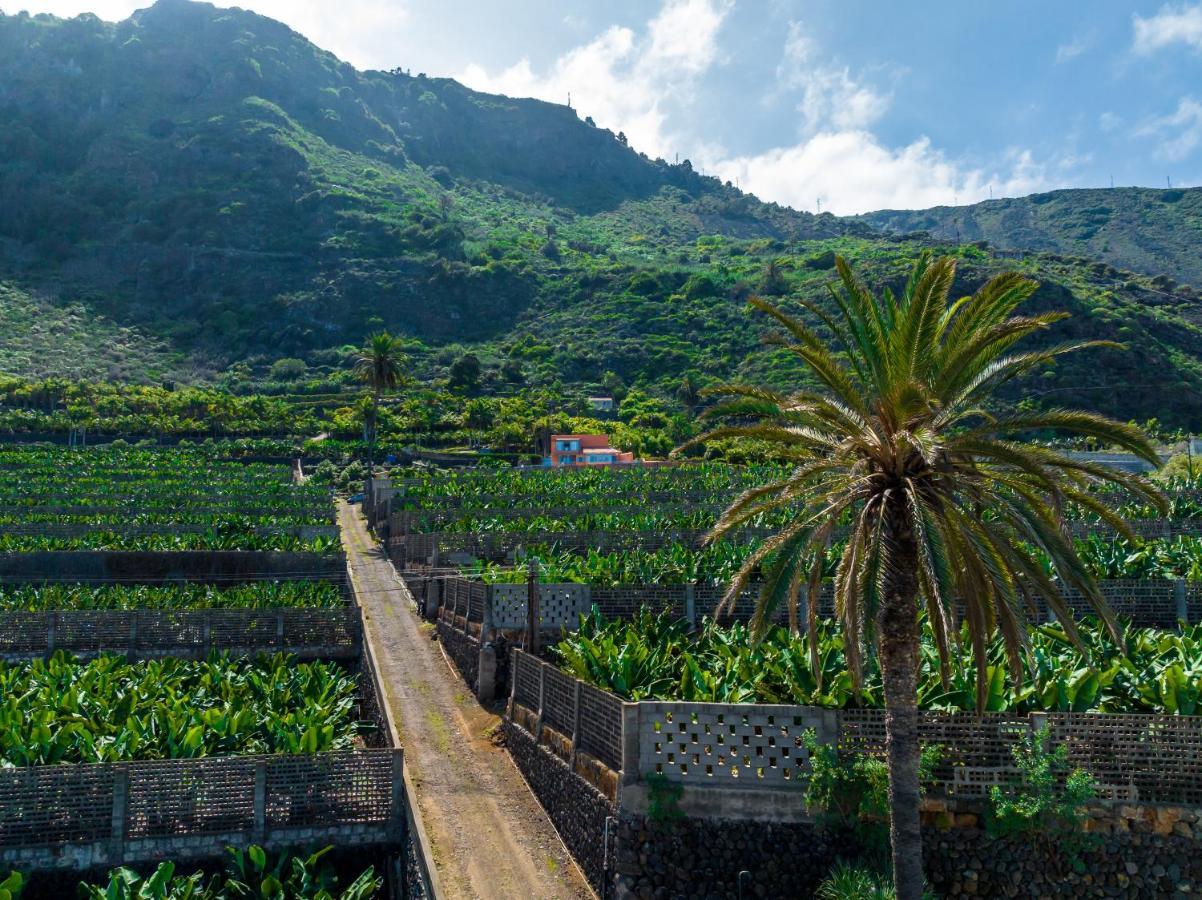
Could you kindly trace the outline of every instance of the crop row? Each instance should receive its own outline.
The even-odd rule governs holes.
[[[405,508],[428,509],[446,505],[540,505],[554,506],[583,505],[594,499],[611,498],[617,494],[639,497],[654,494],[670,495],[693,494],[733,494],[784,475],[787,470],[778,466],[737,467],[725,464],[705,463],[679,466],[542,470],[476,470],[460,473],[434,472],[418,475],[395,483],[402,489]]]
[[[696,633],[689,633],[688,624],[643,610],[633,621],[608,621],[595,612],[583,620],[579,631],[564,638],[553,650],[562,667],[575,676],[631,700],[649,699],[736,703],[791,703],[835,708],[882,705],[881,677],[873,656],[866,658],[863,691],[858,695],[847,672],[842,631],[834,622],[820,622],[816,668],[805,641],[782,627],[773,628],[762,642],[755,645],[743,625],[720,626],[707,619]],[[1089,619],[1080,626],[1086,652],[1076,650],[1059,624],[1039,626],[1031,635],[1031,668],[1020,684],[1010,679],[1002,642],[994,640],[987,652],[987,711],[1059,711],[1196,715],[1202,712],[1202,625],[1178,633],[1128,628],[1121,647],[1116,646],[1099,623]],[[977,670],[967,651],[945,685],[941,679],[938,656],[929,629],[924,629],[917,696],[922,709],[975,711]],[[967,647],[966,630],[959,639]]]
[[[228,754],[310,753],[353,748],[360,729],[355,717],[357,681],[332,663],[299,663],[281,654],[249,661],[214,654],[205,661],[159,660],[130,663],[120,656],[104,656],[86,663],[59,652],[49,659],[0,665],[0,767],[64,763],[195,757]]]
[[[520,583],[526,581],[529,561],[533,561],[541,583],[579,583],[606,586],[629,584],[728,584],[756,545],[745,543],[720,542],[697,548],[675,543],[652,550],[599,551],[591,548],[582,552],[550,546],[535,545],[515,553],[513,563],[478,562],[460,567],[465,575],[482,579],[485,583]],[[1097,579],[1135,578],[1140,579],[1180,578],[1202,582],[1202,538],[1190,537],[1148,540],[1136,546],[1122,538],[1094,536],[1075,541],[1079,555]],[[839,548],[836,544],[828,555],[825,576],[832,578]],[[1053,567],[1045,560],[1045,569],[1051,573]]]
[[[311,852],[268,852],[258,845],[252,845],[244,850],[229,848],[224,871],[212,873],[199,870],[187,875],[177,874],[177,865],[171,861],[163,861],[145,875],[127,868],[112,869],[98,882],[93,875],[78,882],[75,893],[78,900],[369,900],[380,895],[384,880],[369,866],[352,877],[343,877],[325,858],[331,847]],[[26,891],[39,888],[39,877],[11,871],[0,883],[0,900],[20,900]]]
[[[276,551],[326,553],[337,551],[340,546],[338,538],[333,536],[304,536],[283,532],[266,534],[243,528],[220,529],[213,528],[202,531],[171,533],[167,531],[153,533],[135,534],[98,527],[95,531],[70,535],[4,533],[0,528],[0,553],[23,553],[47,551],[77,551],[88,550],[121,551],[235,550],[244,551]]]
[[[228,586],[194,583],[155,585],[104,584],[94,585],[71,583],[0,585],[0,611],[183,609],[314,608],[339,607],[343,602],[341,585],[327,581],[303,581],[259,581]]]

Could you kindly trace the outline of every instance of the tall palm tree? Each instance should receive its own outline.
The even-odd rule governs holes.
[[[790,522],[752,554],[733,580],[720,608],[729,608],[756,571],[764,571],[752,632],[761,637],[776,609],[787,603],[794,623],[801,586],[817,599],[823,559],[838,524],[851,524],[835,573],[836,613],[847,635],[846,662],[858,686],[865,648],[875,648],[884,688],[894,876],[900,900],[918,900],[923,890],[918,768],[920,753],[916,696],[921,614],[932,628],[946,682],[958,639],[954,602],[962,601],[978,678],[978,704],[984,703],[987,640],[997,631],[1003,636],[1012,677],[1021,682],[1028,615],[1042,596],[1078,644],[1072,616],[1054,580],[1046,575],[1036,555],[1049,558],[1059,579],[1088,598],[1117,638],[1117,625],[1089,571],[1077,557],[1061,516],[1066,506],[1077,503],[1131,538],[1130,530],[1090,489],[1108,481],[1163,506],[1163,498],[1147,479],[1076,459],[1055,449],[1020,442],[1024,432],[1054,430],[1096,437],[1158,465],[1154,449],[1140,430],[1090,413],[1058,409],[1042,412],[989,412],[988,400],[998,387],[1071,351],[1108,342],[1073,342],[1020,352],[1017,342],[1065,317],[1066,313],[1013,314],[1038,285],[1019,274],[998,275],[969,297],[949,303],[955,260],[921,257],[900,296],[871,294],[842,258],[830,309],[798,299],[816,327],[755,298],[751,302],[785,329],[775,340],[802,361],[818,386],[784,394],[756,387],[729,386],[709,391],[726,398],[706,413],[724,422],[693,442],[738,435],[768,442],[793,464],[787,478],[745,492],[725,511],[708,537],[714,541],[765,511],[791,510]],[[817,602],[809,602],[807,620],[810,653],[816,658]]]
[[[372,392],[372,405],[369,413],[368,432],[368,459],[367,463],[368,477],[372,478],[379,406],[382,394],[399,386],[403,378],[404,355],[401,341],[384,330],[370,336],[366,345],[359,351],[354,364],[354,373],[359,380],[369,386]]]

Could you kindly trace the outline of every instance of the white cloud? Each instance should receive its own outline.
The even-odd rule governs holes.
[[[1072,60],[1080,56],[1089,48],[1090,42],[1086,37],[1076,37],[1069,42],[1058,46],[1056,51],[1055,58],[1056,63],[1061,64]]]
[[[1183,4],[1179,6],[1164,5],[1156,14],[1146,18],[1133,14],[1133,51],[1138,54],[1146,54],[1175,43],[1184,43],[1202,51],[1202,4],[1190,6]]]
[[[1202,103],[1191,97],[1182,97],[1176,110],[1168,115],[1150,120],[1135,131],[1138,136],[1156,138],[1161,141],[1155,153],[1158,158],[1173,162],[1185,159],[1202,143]]]
[[[214,0],[216,6],[252,8],[254,12],[283,22],[316,44],[360,68],[392,68],[404,63],[398,38],[408,17],[408,6],[401,0],[339,0],[338,4],[325,0]],[[46,12],[68,18],[90,11],[106,21],[117,21],[127,18],[133,11],[151,5],[151,0],[0,0],[0,9],[10,13],[25,9],[32,13]]]
[[[950,160],[924,136],[898,148],[888,146],[868,128],[888,111],[892,98],[854,76],[848,68],[823,61],[818,47],[799,22],[790,22],[773,89],[764,100],[772,106],[783,96],[797,95],[799,142],[745,155],[729,155],[718,146],[708,145],[696,157],[704,171],[713,172],[762,198],[813,211],[820,201],[822,210],[842,215],[888,208],[915,208],[973,202],[993,196],[1023,194],[1043,187],[1047,181],[1028,153],[1013,151],[1005,161],[1006,174],[991,173]]]
[[[680,145],[671,140],[665,125],[669,109],[693,102],[696,80],[719,60],[718,34],[730,7],[728,0],[667,0],[642,34],[623,26],[612,26],[591,41],[564,53],[545,72],[535,72],[526,58],[499,72],[491,74],[479,65],[469,66],[458,79],[474,89],[518,97],[532,97],[564,103],[569,95],[582,116],[591,116],[599,126],[625,132],[634,147],[653,156],[669,156],[671,150]]]
[[[816,59],[817,54],[814,42],[804,31],[802,22],[790,21],[781,61],[777,68],[774,96],[791,92],[801,92],[797,109],[803,116],[803,130],[812,133],[831,126],[837,129],[862,129],[873,123],[887,110],[891,98],[852,78],[849,68],[821,64]]]
[[[1100,129],[1105,132],[1111,132],[1117,130],[1123,123],[1122,117],[1112,111],[1103,111],[1098,118],[1098,124]]]
[[[924,137],[898,149],[885,146],[875,135],[863,130],[819,133],[795,145],[772,149],[760,154],[709,161],[706,168],[726,179],[738,179],[741,186],[759,197],[813,211],[819,198],[823,210],[839,214],[852,214],[887,208],[917,208],[975,202],[993,196],[1016,196],[1045,188],[1047,179],[1026,151],[1011,151],[1004,174],[964,166],[947,158]]]

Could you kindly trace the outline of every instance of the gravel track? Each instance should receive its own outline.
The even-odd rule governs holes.
[[[339,519],[355,586],[364,610],[366,633],[385,686],[386,702],[397,725],[443,898],[593,898],[594,894],[507,753],[490,740],[500,718],[480,706],[434,640],[432,627],[421,619],[410,594],[377,543],[369,535],[357,508],[340,502]]]

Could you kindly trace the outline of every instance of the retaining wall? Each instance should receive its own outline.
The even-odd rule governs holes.
[[[131,659],[173,657],[201,659],[214,650],[249,656],[262,652],[285,652],[303,659],[357,660],[362,652],[362,624],[359,607],[350,603],[334,608],[115,610],[0,611],[0,658],[9,661],[48,656],[60,649],[85,658],[104,653],[120,653]]]
[[[42,551],[27,553],[0,553],[0,581],[11,583],[50,581],[95,582],[119,581],[132,584],[153,584],[179,580],[228,583],[268,579],[286,580],[299,577],[345,578],[346,553],[317,553],[268,551]]]

